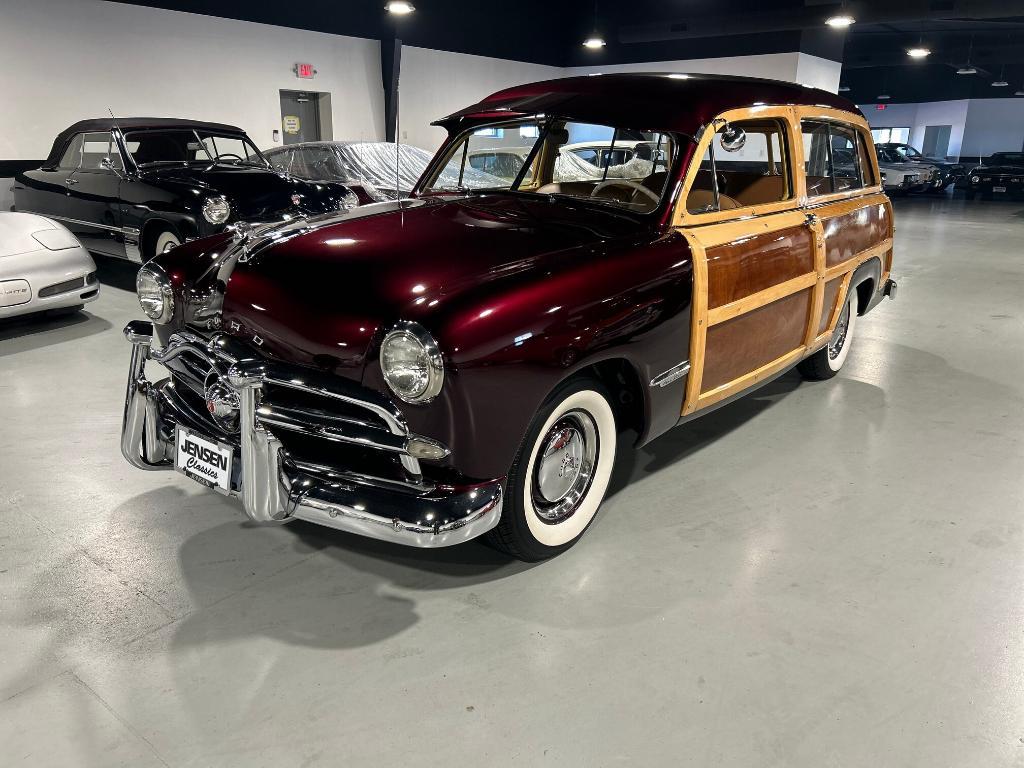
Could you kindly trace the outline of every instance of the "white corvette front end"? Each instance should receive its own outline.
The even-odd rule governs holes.
[[[94,260],[71,232],[55,221],[32,214],[0,211],[0,318],[53,310],[76,308],[96,299],[100,293]]]

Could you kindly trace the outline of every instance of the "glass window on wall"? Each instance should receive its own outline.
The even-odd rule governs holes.
[[[872,136],[876,144],[881,143],[897,143],[908,144],[911,130],[911,127],[887,127],[883,128],[875,128],[871,129]]]

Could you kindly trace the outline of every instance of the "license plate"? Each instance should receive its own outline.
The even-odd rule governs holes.
[[[993,186],[992,191],[995,193],[1005,193],[1008,189],[1004,186]]]
[[[197,482],[224,493],[231,493],[231,468],[234,450],[231,446],[201,435],[179,426],[176,431],[176,451],[175,468]]]

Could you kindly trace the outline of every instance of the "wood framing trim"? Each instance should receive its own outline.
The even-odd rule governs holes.
[[[859,252],[852,258],[828,268],[825,272],[825,278],[826,282],[848,271],[852,271],[868,260],[873,257],[880,257],[893,247],[893,242],[891,238],[887,238],[880,243],[876,245]]]
[[[760,308],[805,289],[814,285],[818,279],[816,273],[810,272],[724,305],[708,310],[707,317],[707,325],[712,326],[726,321]]]
[[[686,390],[682,410],[683,415],[693,412],[696,408],[702,382],[706,344],[708,279],[707,274],[707,259],[704,247],[693,233],[684,229],[680,231],[686,239],[690,247],[693,266],[693,284],[691,309],[690,356],[690,370],[687,377]]]
[[[744,375],[722,385],[701,395],[698,399],[695,410],[712,405],[728,397],[747,389],[762,380],[776,373],[802,357],[806,349],[803,344],[792,351]]]

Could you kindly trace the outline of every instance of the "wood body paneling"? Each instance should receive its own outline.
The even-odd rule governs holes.
[[[775,285],[814,271],[813,233],[806,225],[798,225],[749,237],[707,249],[708,309],[714,309],[767,289]]]
[[[866,248],[880,243],[889,236],[891,226],[889,206],[876,204],[863,206],[850,212],[823,219],[826,247],[825,262],[827,267],[832,267],[850,260]],[[829,216],[827,207],[820,212],[819,216]]]
[[[751,372],[779,358],[801,346],[806,328],[806,320],[811,301],[811,289],[806,289],[712,327],[708,328],[702,384],[702,394],[714,390]]]
[[[815,336],[821,335],[828,329],[832,314],[835,308],[839,293],[843,283],[843,278],[839,277],[832,280],[825,284],[820,318]]]

